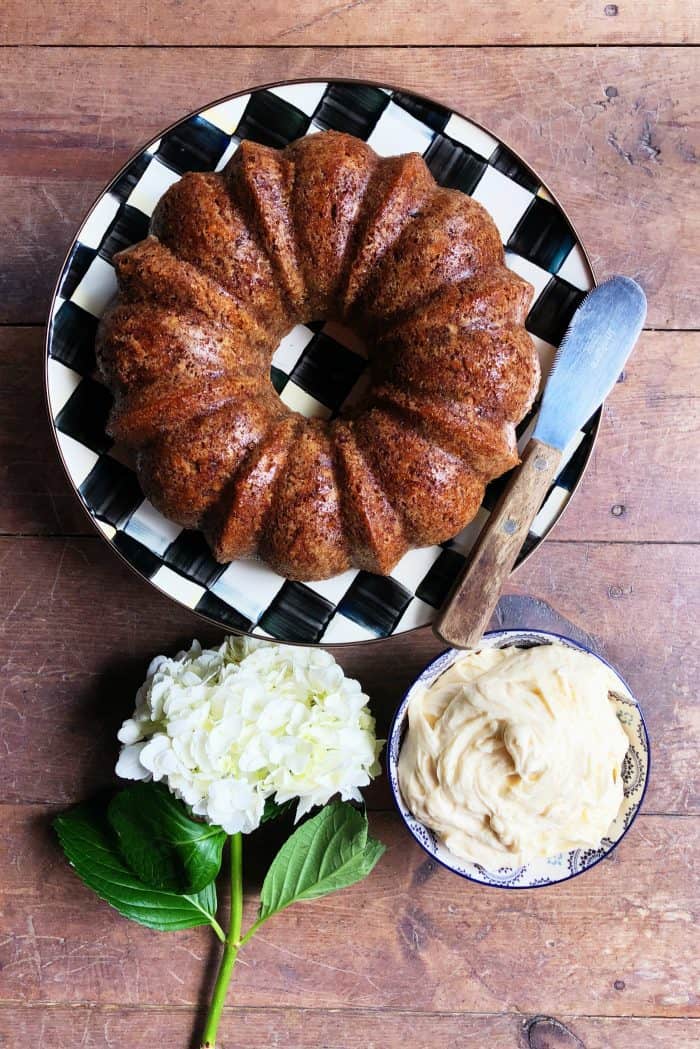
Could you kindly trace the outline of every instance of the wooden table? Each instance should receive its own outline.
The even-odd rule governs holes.
[[[431,95],[488,125],[529,159],[570,210],[600,276],[623,271],[642,281],[649,299],[648,329],[605,409],[601,438],[584,483],[556,533],[514,577],[500,614],[508,623],[559,623],[591,638],[628,678],[645,706],[653,743],[653,773],[643,813],[615,855],[585,876],[554,889],[508,894],[465,884],[429,863],[400,827],[381,783],[372,792],[374,829],[391,847],[372,877],[357,888],[277,917],[244,952],[221,1041],[232,1049],[447,1046],[459,1049],[687,1048],[700,1042],[697,953],[692,948],[700,824],[697,721],[698,515],[691,502],[698,492],[698,223],[696,161],[697,63],[698,7],[692,0],[477,4],[323,0],[299,5],[272,0],[145,0],[135,3],[6,0],[0,18],[0,262],[3,292],[0,302],[0,444],[5,484],[1,505],[3,828],[0,1046],[182,1049],[188,1045],[199,1005],[208,993],[216,950],[207,931],[160,935],[125,921],[83,889],[62,860],[49,827],[51,814],[112,781],[116,727],[128,712],[150,656],[196,636],[210,642],[217,634],[135,578],[90,529],[59,469],[42,408],[43,327],[53,281],[78,221],[102,185],[140,143],[187,111],[223,94],[279,78],[353,76],[387,80]],[[426,631],[337,653],[344,666],[365,684],[384,722],[411,677],[439,648]]]

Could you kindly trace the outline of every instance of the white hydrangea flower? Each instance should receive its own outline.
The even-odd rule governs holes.
[[[198,815],[223,827],[228,833],[249,832],[259,826],[267,797],[281,803],[298,797],[297,818],[337,794],[344,800],[361,800],[360,790],[379,772],[378,757],[383,743],[375,737],[375,722],[366,705],[368,700],[357,681],[347,678],[332,656],[324,650],[280,645],[252,639],[230,637],[217,649],[202,649],[198,642],[172,659],[160,655],[150,663],[146,680],[137,693],[135,714],[124,722],[117,736],[123,745],[115,771],[123,778],[162,781]]]

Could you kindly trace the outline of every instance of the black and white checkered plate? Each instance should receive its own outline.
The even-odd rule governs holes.
[[[117,288],[111,256],[146,235],[151,214],[161,194],[187,170],[221,170],[245,137],[279,148],[302,135],[331,127],[363,138],[381,155],[420,151],[438,182],[472,195],[490,211],[502,235],[508,265],[535,286],[535,299],[526,324],[538,347],[545,375],[570,317],[594,280],[586,256],[566,216],[533,172],[493,135],[459,115],[421,97],[365,82],[291,82],[229,97],[177,123],[133,157],[97,200],[76,236],[56,288],[47,337],[47,388],[50,413],[66,472],[95,524],[127,562],[164,593],[223,627],[294,642],[334,644],[380,638],[426,624],[433,618],[498,496],[503,479],[490,486],[476,520],[451,542],[407,553],[388,579],[353,570],[318,584],[288,582],[257,561],[239,561],[226,566],[216,564],[201,534],[186,531],[161,516],[143,496],[136,476],[104,431],[111,397],[94,376],[94,337],[99,318]],[[271,379],[284,403],[304,414],[330,418],[362,388],[366,362],[361,345],[337,325],[298,326],[283,341],[273,357]],[[520,560],[538,545],[564,509],[586,465],[598,426],[596,415],[567,450],[564,466],[533,525]],[[519,429],[521,448],[534,428],[535,411]]]

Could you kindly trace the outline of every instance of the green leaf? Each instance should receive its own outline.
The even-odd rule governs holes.
[[[370,873],[385,850],[381,842],[368,837],[368,822],[365,814],[358,811],[349,803],[336,802],[327,806],[297,829],[280,849],[267,874],[262,887],[259,920],[263,921],[295,902],[314,899],[354,884]]]
[[[296,802],[298,800],[294,798],[282,803],[276,802],[272,797],[268,797],[265,801],[265,805],[261,821],[261,824],[271,821],[287,813]]]
[[[210,924],[220,933],[215,917],[217,903],[215,885],[211,884],[195,895],[180,895],[147,886],[125,865],[103,811],[90,804],[82,804],[54,819],[54,825],[64,852],[80,879],[100,897],[126,917],[154,929],[169,931]]]
[[[107,811],[108,820],[117,836],[120,850],[128,864],[141,880],[150,886],[182,894],[197,893],[216,878],[221,866],[223,847],[227,838],[226,832],[220,827],[198,822],[191,818],[184,803],[173,797],[164,785],[150,782],[136,784],[123,790],[112,799]]]

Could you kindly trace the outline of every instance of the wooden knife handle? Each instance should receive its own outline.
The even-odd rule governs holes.
[[[562,452],[533,438],[525,448],[520,466],[509,483],[480,535],[471,557],[443,606],[433,626],[435,634],[454,648],[470,648],[478,645],[495,609],[503,587],[560,465]]]

